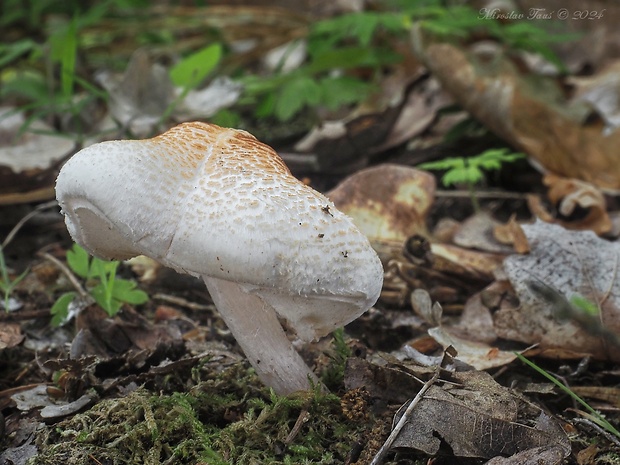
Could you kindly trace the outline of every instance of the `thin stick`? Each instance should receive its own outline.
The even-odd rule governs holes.
[[[154,299],[184,307],[188,308],[191,310],[214,310],[216,306],[212,305],[205,305],[189,301],[186,299],[179,297],[161,293],[157,293],[152,296],[153,300]]]
[[[63,263],[55,257],[50,254],[46,252],[38,252],[37,255],[52,262],[55,266],[59,268],[60,270],[69,280],[80,296],[80,297],[85,298],[89,297],[89,295],[82,286],[81,284],[69,268]]]
[[[386,455],[389,451],[394,441],[402,429],[409,419],[414,408],[420,401],[425,393],[436,381],[440,374],[441,367],[437,366],[435,373],[423,386],[418,393],[410,403],[398,422],[395,426],[383,445],[377,453],[370,464],[371,465],[377,465],[381,464]]]
[[[478,198],[495,199],[505,199],[526,200],[528,195],[516,192],[495,191],[491,190],[492,191],[480,191],[475,193]],[[435,192],[435,197],[454,198],[471,198],[471,193],[467,190],[439,190]]]
[[[287,447],[292,442],[299,433],[302,427],[308,420],[310,415],[308,409],[303,409],[300,413],[292,429],[286,438],[284,443]]]
[[[14,226],[0,246],[4,249],[12,240],[17,233],[26,222],[38,214],[42,211],[53,207],[58,205],[57,201],[53,200],[39,205],[32,211],[26,215]]]
[[[617,436],[614,435],[605,430],[601,427],[592,421],[584,418],[575,418],[571,421],[574,423],[578,423],[585,424],[594,429],[600,434],[606,437],[609,441],[613,443],[618,447],[620,447],[620,441]]]

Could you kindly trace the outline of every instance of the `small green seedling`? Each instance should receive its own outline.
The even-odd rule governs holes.
[[[321,379],[328,388],[336,390],[342,385],[344,378],[344,374],[347,360],[352,354],[351,348],[346,344],[343,328],[338,328],[332,333],[333,339],[331,348],[326,355],[332,360],[323,371],[321,375]]]
[[[11,280],[9,274],[8,269],[5,262],[2,248],[0,245],[0,290],[4,295],[3,305],[6,312],[10,311],[9,310],[9,302],[10,296],[12,292],[19,283],[24,279],[27,274],[29,270],[27,269],[18,276],[15,279]]]
[[[442,184],[446,187],[459,184],[466,184],[469,190],[473,206],[476,211],[481,210],[475,194],[475,185],[484,179],[484,171],[488,171],[499,170],[504,163],[509,163],[525,157],[525,154],[511,152],[505,148],[500,149],[489,149],[478,155],[470,158],[458,157],[447,158],[434,162],[425,163],[418,165],[418,168],[432,170],[446,170],[441,179]]]
[[[137,289],[135,282],[115,277],[119,261],[106,261],[94,257],[90,257],[86,251],[75,243],[67,253],[67,263],[73,272],[80,277],[86,280],[88,292],[95,302],[104,309],[109,316],[114,316],[120,309],[123,303],[136,305],[144,303],[148,300],[148,295],[143,291]],[[65,321],[69,313],[69,306],[77,297],[77,292],[67,292],[60,297],[51,309],[53,325],[58,326]]]
[[[620,432],[604,417],[596,410],[574,392],[567,386],[555,377],[519,353],[516,353],[517,357],[524,363],[552,382],[573,399],[580,404],[590,413],[589,418],[590,420],[608,432],[620,438]]]

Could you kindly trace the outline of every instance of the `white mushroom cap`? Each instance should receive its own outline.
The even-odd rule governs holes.
[[[294,178],[275,151],[246,132],[203,123],[184,123],[150,140],[103,142],[83,149],[66,163],[57,179],[56,192],[70,235],[94,255],[109,259],[124,259],[143,254],[179,271],[202,277],[207,276],[240,283],[246,290],[260,295],[288,320],[302,339],[320,337],[356,318],[376,302],[382,286],[382,266],[366,237],[325,197]]]

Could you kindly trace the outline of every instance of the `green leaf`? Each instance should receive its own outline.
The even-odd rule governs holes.
[[[122,302],[112,298],[111,291],[110,293],[109,288],[102,283],[101,283],[96,286],[89,291],[91,295],[99,306],[105,310],[107,314],[111,317],[117,314],[120,309],[122,305]]]
[[[425,170],[441,170],[460,169],[464,169],[465,165],[464,159],[459,157],[453,158],[446,158],[442,160],[438,160],[433,162],[428,162],[418,165],[418,168]]]
[[[502,160],[497,158],[474,158],[476,157],[470,159],[470,165],[478,167],[487,170],[491,171],[500,169],[502,164]]]
[[[214,115],[210,119],[211,122],[217,125],[224,127],[238,127],[241,122],[241,117],[239,113],[234,111],[226,108],[220,110]]]
[[[274,109],[275,115],[280,121],[288,121],[306,105],[316,105],[320,102],[321,94],[321,90],[317,83],[311,78],[307,76],[301,76],[287,82],[277,95]]]
[[[333,18],[322,20],[314,23],[310,34],[312,40],[316,41],[320,38],[333,44],[342,40],[350,38],[355,39],[361,45],[365,47],[369,46],[374,35],[379,28],[383,28],[393,33],[402,33],[408,30],[406,16],[400,13],[386,12],[365,11],[340,15]]]
[[[90,277],[97,277],[101,279],[105,278],[109,275],[112,275],[111,279],[113,279],[117,269],[119,265],[119,261],[113,261],[103,260],[93,256],[92,260],[90,273]]]
[[[137,284],[132,281],[121,279],[116,279],[114,283],[112,294],[114,299],[130,304],[135,305],[143,304],[148,301],[148,296],[144,291],[137,289]]]
[[[29,38],[25,39],[22,39],[11,44],[0,44],[0,68],[2,68],[9,64],[9,63],[39,46],[36,42]]]
[[[74,292],[69,292],[64,294],[59,297],[50,310],[51,315],[53,315],[51,323],[54,327],[58,327],[64,323],[68,316],[68,308],[71,303],[75,298],[77,294]]]
[[[465,180],[464,182],[471,185],[477,183],[483,179],[484,175],[482,171],[477,166],[469,164],[470,165],[466,166],[464,176]]]
[[[214,43],[186,57],[175,65],[170,71],[170,77],[175,86],[190,88],[196,87],[217,65],[221,59],[222,51],[222,46],[218,43]]]
[[[265,118],[273,115],[275,111],[276,101],[277,101],[275,92],[269,92],[260,98],[255,108],[254,113],[257,118]]]
[[[344,105],[359,102],[366,98],[373,87],[372,85],[354,78],[344,76],[340,77],[326,77],[320,81],[320,86],[322,94],[322,101],[330,110],[335,110]]]
[[[518,159],[524,158],[524,154],[520,153],[512,153],[506,148],[502,148],[500,149],[489,149],[478,155],[469,159],[470,164],[478,166],[486,170],[495,170],[500,169],[503,163],[516,161]]]
[[[358,40],[361,46],[368,47],[376,30],[380,23],[380,17],[372,12],[361,12],[352,17],[356,19],[352,25],[351,32]]]
[[[335,49],[330,49],[314,56],[306,71],[311,74],[319,72],[329,71],[335,69],[348,69],[360,67],[376,67],[397,62],[402,60],[402,56],[394,52],[375,48],[353,47],[343,47]]]
[[[67,251],[66,256],[67,263],[73,272],[79,276],[85,279],[89,277],[90,265],[90,257],[88,253],[81,247],[77,244],[74,244],[71,249],[72,250]]]
[[[116,272],[121,262],[103,260],[95,257],[91,258],[85,250],[76,243],[67,253],[67,263],[74,272],[82,278],[99,282],[88,291],[98,305],[104,309],[109,316],[114,316],[120,309],[123,303],[136,304],[142,304],[148,300],[148,296],[144,291],[137,289],[136,282],[116,278]],[[57,311],[61,311],[65,301],[55,303],[59,306]],[[69,299],[63,295],[62,299]]]
[[[67,98],[71,96],[73,92],[73,88],[75,80],[75,70],[77,50],[77,19],[74,17],[67,27],[54,35],[50,39],[52,60],[56,61],[60,63],[61,79],[61,85],[62,95]]]
[[[3,76],[3,83],[0,87],[0,97],[18,96],[32,102],[37,102],[41,104],[46,104],[50,100],[48,84],[44,75],[36,71],[29,70],[25,71],[14,72],[7,70]]]
[[[478,180],[482,178],[482,172],[478,169],[474,167],[468,166],[461,169],[452,169],[446,172],[442,178],[442,184],[447,187],[452,185],[461,184],[474,184]]]

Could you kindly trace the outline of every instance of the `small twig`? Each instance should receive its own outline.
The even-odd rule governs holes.
[[[607,431],[606,431],[601,427],[592,421],[588,419],[582,418],[574,418],[572,421],[579,424],[579,423],[588,425],[590,427],[596,430],[599,434],[603,435],[606,439],[613,443],[618,447],[620,447],[620,439],[614,435]]]
[[[39,205],[32,211],[23,217],[11,230],[3,242],[2,241],[1,247],[4,248],[9,244],[17,233],[23,226],[25,223],[38,214],[42,211],[54,207],[58,206],[57,200],[53,200]]]
[[[53,263],[69,280],[80,296],[82,298],[89,298],[88,292],[86,291],[70,269],[63,263],[55,257],[50,254],[46,252],[38,252],[37,255]]]
[[[477,191],[475,195],[479,198],[504,199],[527,200],[527,194],[523,194],[515,192],[495,191]],[[470,198],[471,194],[469,190],[439,190],[435,192],[435,197],[460,198]]]
[[[13,322],[29,320],[42,318],[50,316],[50,311],[48,307],[43,309],[29,310],[22,310],[15,312],[8,312],[0,311],[0,322],[8,321],[9,322]]]
[[[103,465],[102,462],[101,462],[91,454],[89,454],[89,458],[94,461],[97,465]]]
[[[166,294],[161,293],[157,293],[152,296],[153,299],[159,300],[181,306],[182,307],[188,308],[191,310],[213,310],[214,306],[205,305],[189,301],[183,298]]]
[[[292,429],[285,439],[284,444],[287,446],[292,442],[299,433],[302,427],[307,421],[309,416],[309,412],[307,409],[303,409],[300,413]]]
[[[389,451],[394,441],[404,426],[408,421],[414,408],[421,400],[426,391],[435,383],[439,376],[441,368],[442,366],[438,365],[433,376],[425,383],[418,393],[410,403],[405,411],[382,446],[373,459],[370,465],[379,465],[383,460],[385,456]]]

